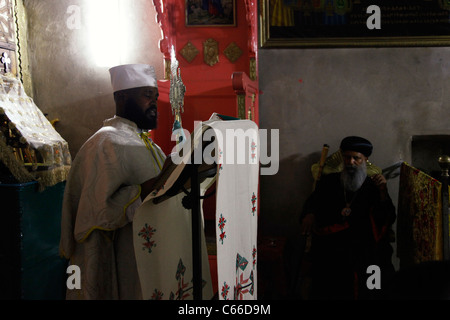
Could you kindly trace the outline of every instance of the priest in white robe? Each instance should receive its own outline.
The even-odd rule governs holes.
[[[116,106],[116,115],[112,118],[104,121],[103,127],[87,140],[75,157],[66,184],[62,213],[60,254],[70,260],[70,264],[78,266],[81,286],[67,289],[66,299],[142,299],[142,294],[133,246],[132,224],[134,213],[151,190],[154,179],[160,172],[166,158],[163,152],[148,136],[148,131],[157,127],[157,104],[158,92],[156,76],[153,67],[141,64],[118,66],[110,69],[111,80]]]

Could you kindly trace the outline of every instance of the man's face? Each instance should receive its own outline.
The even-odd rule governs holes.
[[[124,117],[136,123],[138,128],[148,130],[157,128],[157,119],[158,115],[157,110],[158,88],[154,87],[142,87],[125,90],[125,102],[124,110],[125,114]]]
[[[345,168],[350,174],[355,172],[358,168],[365,164],[367,157],[365,156],[361,153],[353,151],[344,151],[343,154],[344,164]]]
[[[345,189],[355,192],[361,187],[365,180],[367,175],[366,166],[366,162],[367,158],[362,154],[358,152],[350,151],[343,152],[344,165],[344,169],[341,176],[341,180]]]

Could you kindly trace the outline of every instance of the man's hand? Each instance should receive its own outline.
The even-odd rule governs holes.
[[[166,157],[166,158],[161,171],[159,175],[153,178],[148,180],[141,184],[141,199],[144,200],[148,195],[151,192],[155,189],[156,185],[156,183],[166,168],[173,163],[172,159],[171,154]]]
[[[300,230],[302,235],[310,234],[312,232],[314,223],[314,215],[310,213],[308,214],[306,214],[301,223],[301,228]]]
[[[154,190],[154,187],[157,181],[158,175],[157,177],[150,179],[141,184],[141,195],[140,195],[142,202],[148,195],[148,194]]]
[[[162,172],[163,172],[165,168],[172,164],[173,164],[172,156],[172,152],[171,154],[167,155],[161,171]]]
[[[387,182],[385,178],[382,174],[376,174],[371,177],[375,184],[377,186],[381,189],[382,188],[386,188],[386,184]]]
[[[385,178],[382,174],[376,174],[371,177],[371,178],[374,183],[378,188],[380,192],[381,200],[383,200],[386,198],[387,194],[387,182]]]

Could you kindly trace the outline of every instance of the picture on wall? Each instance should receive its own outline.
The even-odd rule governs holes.
[[[185,0],[186,6],[186,26],[201,27],[215,27],[236,26],[236,0]]]
[[[260,42],[262,47],[367,47],[390,46],[450,46],[450,0],[260,0]]]

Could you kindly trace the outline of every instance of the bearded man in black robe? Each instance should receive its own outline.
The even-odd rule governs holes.
[[[302,233],[313,233],[311,250],[312,264],[312,285],[310,299],[369,299],[382,297],[382,290],[395,271],[392,262],[392,247],[389,240],[389,232],[396,217],[395,208],[387,190],[386,180],[382,174],[375,174],[368,178],[366,164],[374,146],[367,140],[360,137],[351,136],[343,139],[340,146],[340,150],[343,156],[344,168],[342,172],[329,174],[322,177],[315,190],[307,200],[302,213]]]

